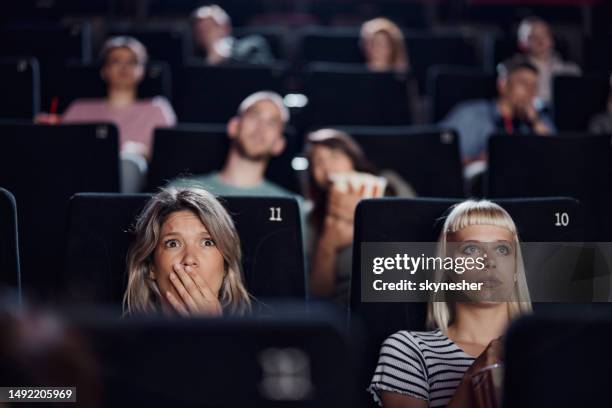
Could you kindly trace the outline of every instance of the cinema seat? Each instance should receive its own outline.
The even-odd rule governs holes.
[[[76,195],[70,200],[66,257],[66,270],[61,280],[61,285],[64,289],[62,299],[68,303],[120,305],[126,285],[126,257],[129,246],[133,240],[133,229],[136,217],[151,196],[147,194],[128,195],[124,194],[83,194]],[[245,281],[248,290],[258,299],[275,298],[295,298],[304,300],[306,296],[302,237],[298,204],[294,198],[270,197],[224,197],[222,202],[233,218],[241,240]],[[272,221],[272,209],[280,209],[282,221]]]
[[[178,78],[176,78],[179,89],[175,108],[180,122],[219,123],[225,123],[235,114],[240,103],[248,96],[256,91],[269,90],[283,94],[284,87],[283,80],[285,73],[285,68],[282,64],[271,66],[246,66],[242,65],[220,66],[208,66],[201,64],[188,64],[181,70]]]
[[[21,258],[21,273],[24,290],[31,290],[37,295],[48,297],[52,296],[57,275],[63,267],[63,252],[65,219],[68,200],[75,193],[81,191],[119,192],[118,132],[115,126],[106,124],[49,126],[39,125],[1,124],[0,129],[0,185],[14,193],[19,210],[19,229]]]
[[[475,68],[481,66],[476,54],[476,49],[475,47],[476,39],[470,36],[459,33],[448,32],[448,33],[433,34],[425,32],[416,32],[413,34],[407,33],[405,37],[411,64],[411,71],[414,75],[417,81],[419,88],[421,94],[425,94],[426,88],[427,73],[430,68],[438,65],[471,67]]]
[[[221,169],[225,161],[229,145],[225,124],[194,124],[192,125],[180,125],[174,128],[158,128],[155,132],[152,157],[148,175],[148,191],[153,191],[180,176],[200,175]],[[299,149],[298,142],[292,128],[287,128],[285,134],[287,145],[284,152],[279,156],[271,159],[265,175],[268,179],[292,191],[298,192],[298,182],[295,172],[291,166],[291,161]]]
[[[558,76],[553,78],[552,104],[553,116],[555,124],[559,131],[574,131],[583,132],[587,131],[589,122],[593,116],[606,111],[607,100],[610,87],[609,77],[604,75],[590,75],[588,76]]]
[[[133,406],[190,408],[201,407],[231,408],[238,407],[270,407],[285,406],[294,408],[356,406],[356,380],[360,357],[357,353],[358,336],[348,335],[339,322],[323,313],[312,310],[305,314],[300,305],[291,308],[284,305],[289,314],[227,319],[163,319],[159,318],[131,319],[102,318],[98,316],[73,323],[99,369],[103,392],[102,406]]]
[[[495,198],[562,196],[573,197],[581,201],[586,232],[585,241],[612,242],[612,216],[609,210],[612,197],[612,191],[609,186],[612,185],[612,136],[591,136],[587,135],[544,137],[532,136],[510,137],[506,135],[495,135],[489,139],[489,163],[487,196]]]
[[[607,35],[603,34],[595,37],[586,37],[583,41],[583,51],[585,63],[585,71],[589,73],[596,73],[603,74],[612,72],[612,32]]]
[[[533,317],[523,318],[512,325],[505,339],[504,358],[505,371],[504,378],[503,406],[531,408],[546,406],[565,408],[580,406],[608,406],[610,401],[608,372],[612,362],[612,354],[609,349],[609,345],[612,341],[612,321],[608,314],[597,318],[587,318],[577,315],[566,319]]]
[[[23,57],[25,58],[0,58],[0,86],[6,93],[6,97],[0,99],[0,119],[21,119],[31,121],[40,110],[40,100],[41,96],[40,81],[40,70],[38,62],[35,58]]]
[[[407,51],[411,66],[411,73],[416,79],[420,91],[424,94],[427,71],[430,67],[437,65],[478,66],[478,61],[476,55],[474,38],[455,32],[432,33],[424,31],[404,31]],[[302,64],[309,62],[353,63],[361,64],[365,62],[359,43],[359,29],[310,27],[301,32],[300,59]]]
[[[412,115],[409,98],[408,87],[411,80],[409,75],[399,74],[388,72],[369,72],[363,65],[351,64],[313,63],[306,68],[305,93],[308,98],[308,116],[307,123],[313,127],[336,125],[369,125],[373,126],[392,125],[409,125],[412,121]]]
[[[5,286],[13,288],[18,292],[20,291],[20,274],[19,251],[18,239],[17,212],[15,199],[12,193],[0,187],[0,286]]]
[[[365,151],[369,160],[380,170],[391,170],[395,172],[411,185],[419,196],[432,197],[464,197],[458,138],[455,132],[435,127],[397,127],[342,127],[342,129],[351,135]]]
[[[365,63],[363,55],[359,47],[359,30],[354,28],[334,28],[313,26],[302,29],[299,33],[300,39],[299,60],[304,64],[317,61],[322,62],[349,63]]]
[[[381,343],[389,336],[399,330],[425,330],[426,304],[414,302],[362,302],[361,289],[361,247],[364,242],[437,242],[443,222],[443,216],[451,206],[460,201],[455,199],[442,199],[420,198],[412,199],[384,198],[360,201],[356,211],[354,237],[353,265],[351,281],[350,311],[352,319],[363,323],[366,335],[366,350],[364,356],[365,375],[363,379],[363,390],[367,387],[375,368]],[[583,235],[583,228],[578,201],[566,198],[544,198],[536,199],[495,200],[510,213],[518,227],[520,239],[524,242],[581,242]],[[560,229],[554,225],[554,212],[566,212],[573,221],[567,228]],[[364,399],[371,400],[369,396],[364,394]]]
[[[430,105],[429,114],[430,122],[436,123],[442,120],[454,107],[460,103],[468,100],[483,99],[493,99],[497,96],[496,87],[496,80],[495,75],[489,74],[479,69],[453,66],[438,66],[430,69],[427,75],[427,94],[430,98]]]
[[[34,56],[41,62],[74,60],[87,64],[93,62],[92,47],[92,28],[90,23],[84,22],[66,24],[47,23],[31,24],[12,24],[6,25],[0,30],[3,40],[0,44],[0,56]]]

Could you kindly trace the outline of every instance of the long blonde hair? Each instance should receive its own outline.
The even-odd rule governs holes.
[[[513,235],[513,242],[516,248],[515,256],[517,280],[510,301],[507,302],[508,314],[511,319],[532,311],[532,307],[525,274],[525,269],[516,226],[509,214],[500,206],[488,200],[467,200],[453,206],[444,223],[438,242],[438,256],[444,257],[447,249],[446,245],[449,233],[454,233],[466,227],[473,225],[490,225],[508,229]],[[453,323],[455,316],[454,303],[446,300],[442,292],[434,292],[428,304],[427,323],[428,327],[445,330]],[[442,281],[443,277],[442,271],[436,271],[436,281]]]
[[[128,251],[127,262],[128,285],[123,300],[124,315],[159,312],[161,296],[156,282],[148,278],[153,262],[153,254],[158,242],[163,224],[169,215],[175,212],[185,210],[190,211],[197,215],[208,231],[223,257],[225,273],[219,293],[219,299],[224,311],[241,316],[251,310],[250,297],[244,286],[241,268],[241,257],[240,240],[231,217],[222,205],[211,193],[199,188],[167,188],[160,191],[148,202],[138,218],[135,227],[135,240]]]
[[[402,32],[398,26],[390,20],[386,18],[380,17],[364,22],[361,28],[360,36],[360,40],[362,48],[374,38],[375,34],[382,32],[390,38],[393,48],[393,52],[391,64],[393,69],[397,71],[406,71],[410,66],[404,38]]]

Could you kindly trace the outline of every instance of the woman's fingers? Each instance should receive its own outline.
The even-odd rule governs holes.
[[[167,291],[166,291],[165,295],[167,300],[177,313],[178,313],[183,316],[189,316],[189,313],[184,304],[175,297],[171,292]]]
[[[173,265],[173,270],[174,272],[170,274],[170,279],[184,303],[190,311],[194,312],[197,311],[197,305],[192,295],[198,293],[195,293],[197,289],[195,285],[191,279],[182,269],[181,265]]]
[[[203,314],[207,315],[211,314],[216,315],[221,314],[221,306],[216,296],[206,281],[200,276],[196,272],[192,267],[188,266],[183,267],[177,264],[174,268],[176,272],[176,277],[171,279],[175,279],[174,283],[180,296],[182,297],[189,311],[193,314]]]
[[[199,275],[194,271],[192,267],[186,265],[185,270],[191,278],[199,290],[205,301],[210,301],[215,299],[215,297],[207,282]]]

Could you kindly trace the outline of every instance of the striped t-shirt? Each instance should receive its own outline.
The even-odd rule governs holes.
[[[399,331],[387,338],[382,345],[376,370],[368,390],[372,393],[376,402],[382,406],[381,395],[382,391],[389,391],[429,401],[429,407],[443,407],[449,403],[464,374],[473,362],[474,358],[467,354],[439,330],[427,332],[419,332]]]

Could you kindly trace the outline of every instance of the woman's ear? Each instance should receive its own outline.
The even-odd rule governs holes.
[[[156,274],[154,270],[153,266],[151,266],[148,271],[147,274],[147,278],[153,281],[157,280],[156,279]]]

